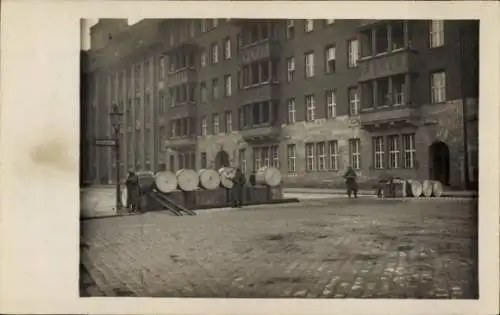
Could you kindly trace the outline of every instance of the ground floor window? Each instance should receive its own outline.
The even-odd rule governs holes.
[[[328,165],[330,170],[338,170],[339,168],[339,151],[338,142],[337,140],[333,140],[328,142],[329,165]]]
[[[384,137],[374,137],[373,140],[374,158],[375,166],[374,164],[375,169],[383,169],[384,167],[384,152],[385,154],[384,147]]]
[[[279,162],[279,145],[272,145],[270,146],[261,146],[253,148],[253,160],[254,170],[258,170],[262,167],[271,167],[278,168],[280,167]]]
[[[349,142],[349,152],[350,157],[349,162],[350,160],[350,166],[354,168],[355,169],[360,169],[361,163],[361,148],[360,139],[350,139]]]
[[[288,173],[292,174],[296,173],[296,145],[294,144],[289,144],[287,147],[287,167]]]
[[[415,168],[416,156],[415,139],[415,135],[413,134],[405,134],[402,136],[403,142],[403,158],[404,168]]]
[[[238,155],[239,166],[243,173],[246,174],[247,170],[246,151],[246,149],[240,149]]]
[[[306,151],[306,171],[314,171],[315,169],[315,156],[314,143],[306,143],[305,149]]]

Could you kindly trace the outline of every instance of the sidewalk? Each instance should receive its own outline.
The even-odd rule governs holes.
[[[345,195],[346,191],[343,189],[339,189],[331,188],[333,189],[325,188],[290,188],[284,187],[283,190],[284,193],[292,193],[297,194],[295,193],[306,194],[333,194],[337,195],[338,194]],[[477,191],[444,191],[442,197],[458,197],[462,198],[467,197],[477,197],[478,193]],[[375,194],[374,190],[368,190],[359,190],[358,195],[362,196],[373,195]]]

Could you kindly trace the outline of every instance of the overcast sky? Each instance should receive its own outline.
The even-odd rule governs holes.
[[[82,32],[81,42],[82,50],[88,50],[90,47],[90,27],[91,27],[98,22],[98,19],[82,19],[82,28],[81,32]],[[142,19],[128,19],[129,26],[136,23]]]

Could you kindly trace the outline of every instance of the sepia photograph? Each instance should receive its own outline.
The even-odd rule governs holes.
[[[314,298],[478,299],[478,184],[479,20],[231,19],[81,19],[80,128],[80,297]]]

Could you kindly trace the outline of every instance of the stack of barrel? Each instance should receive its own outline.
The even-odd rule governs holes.
[[[155,188],[163,193],[170,193],[179,190],[187,192],[200,189],[209,190],[214,190],[220,187],[231,189],[234,184],[232,180],[235,176],[236,170],[230,167],[224,167],[218,170],[211,169],[202,169],[197,172],[190,169],[182,169],[176,172],[175,174],[169,171],[165,171],[159,172],[153,176]],[[271,187],[275,187],[281,185],[281,174],[278,169],[271,167],[264,167],[259,169],[255,176],[257,184]]]
[[[406,195],[409,197],[422,197],[420,196],[429,197],[441,197],[444,191],[442,183],[440,181],[432,180],[425,180],[421,181],[415,180],[407,180],[408,186],[407,184]]]

